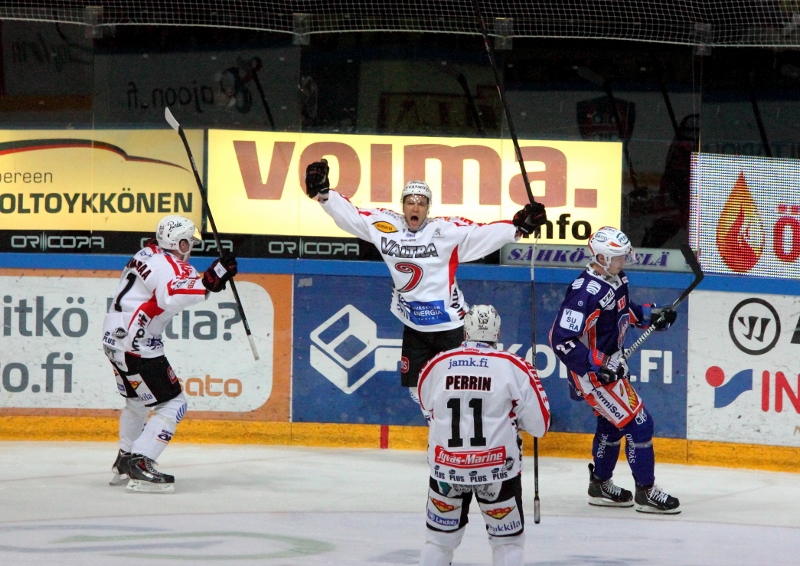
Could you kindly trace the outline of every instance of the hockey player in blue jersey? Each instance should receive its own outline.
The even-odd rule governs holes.
[[[550,332],[550,343],[557,356],[567,366],[570,395],[575,400],[584,399],[593,409],[598,420],[593,441],[593,464],[590,464],[589,504],[600,506],[633,507],[639,512],[676,514],[680,512],[678,499],[669,495],[655,485],[654,467],[655,463],[652,439],[654,428],[653,419],[629,381],[627,365],[622,355],[626,333],[631,324],[644,329],[652,324],[659,330],[665,330],[676,320],[677,312],[672,309],[634,303],[629,299],[628,280],[622,268],[635,257],[632,247],[625,233],[613,227],[602,227],[589,237],[588,243],[591,259],[585,270],[569,287]],[[636,484],[635,496],[629,491],[615,485],[611,478],[619,455],[623,435],[626,441],[626,456]]]

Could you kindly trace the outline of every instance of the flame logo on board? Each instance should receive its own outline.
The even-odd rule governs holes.
[[[717,246],[721,256],[726,265],[735,272],[747,272],[755,266],[761,256],[764,245],[764,231],[756,206],[746,182],[743,171],[741,172],[726,203],[723,208],[717,226]]]

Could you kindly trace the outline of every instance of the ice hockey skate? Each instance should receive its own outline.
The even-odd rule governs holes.
[[[128,484],[129,478],[127,470],[131,457],[131,453],[120,449],[118,452],[117,458],[112,466],[113,477],[108,484],[113,486]]]
[[[128,468],[128,474],[130,478],[126,490],[132,492],[165,493],[169,493],[174,491],[174,476],[162,473],[155,469],[153,460],[145,456],[138,454],[132,454]]]
[[[633,500],[633,495],[630,491],[615,485],[612,479],[601,481],[594,473],[594,465],[590,463],[588,466],[590,473],[590,482],[588,490],[589,499],[588,503],[595,506],[618,507],[631,507],[634,505]]]
[[[664,514],[677,514],[681,512],[679,508],[679,500],[671,496],[655,485],[647,486],[637,486],[635,499],[636,505],[636,511],[645,513]]]

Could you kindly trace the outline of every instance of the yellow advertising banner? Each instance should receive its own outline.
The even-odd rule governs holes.
[[[186,151],[180,139],[173,130],[157,130],[0,130],[0,224],[4,230],[60,230],[145,231],[154,230],[159,220],[167,214],[181,214],[199,223],[202,216],[202,202]],[[185,132],[196,162],[203,165],[203,130],[193,130]]]
[[[506,139],[316,134],[215,130],[208,130],[208,178],[209,200],[218,228],[221,232],[307,236],[349,236],[338,228],[319,204],[305,196],[304,174],[307,164],[325,157],[330,165],[331,187],[349,198],[357,207],[400,209],[400,193],[407,180],[425,179],[433,191],[432,216],[459,216],[483,223],[511,218],[528,200],[512,142]],[[592,231],[604,225],[620,225],[621,213],[622,143],[612,142],[518,140],[534,197],[547,206],[549,222],[540,241],[550,243],[584,243]]]

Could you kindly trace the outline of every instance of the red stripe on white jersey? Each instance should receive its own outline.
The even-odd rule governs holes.
[[[456,272],[459,264],[458,255],[458,246],[456,246],[453,251],[451,255],[450,260],[448,264],[448,287],[449,295],[447,300],[450,300],[452,296],[452,291],[455,280]]]
[[[164,256],[168,263],[171,265],[176,276],[178,276],[181,274],[181,270],[178,265],[176,261],[176,257],[175,259],[171,254],[165,253]]]
[[[176,290],[173,286],[173,282],[171,280],[167,285],[167,291],[170,296],[177,295],[200,295],[206,293],[206,288],[201,284],[196,285],[198,286],[184,287]],[[198,282],[200,281],[200,277],[193,278]]]
[[[156,296],[154,294],[148,301],[144,303],[137,309],[137,313],[141,311],[148,315],[151,319],[163,313],[165,311],[158,305]]]
[[[188,263],[178,259],[166,252],[164,256],[172,267],[177,278],[184,279],[190,278],[195,271],[193,267]]]
[[[151,320],[157,316],[164,312],[164,310],[158,306],[155,294],[153,294],[149,300],[141,304],[132,315],[128,327],[129,332],[131,327],[132,326],[136,325],[139,313],[143,313]]]

